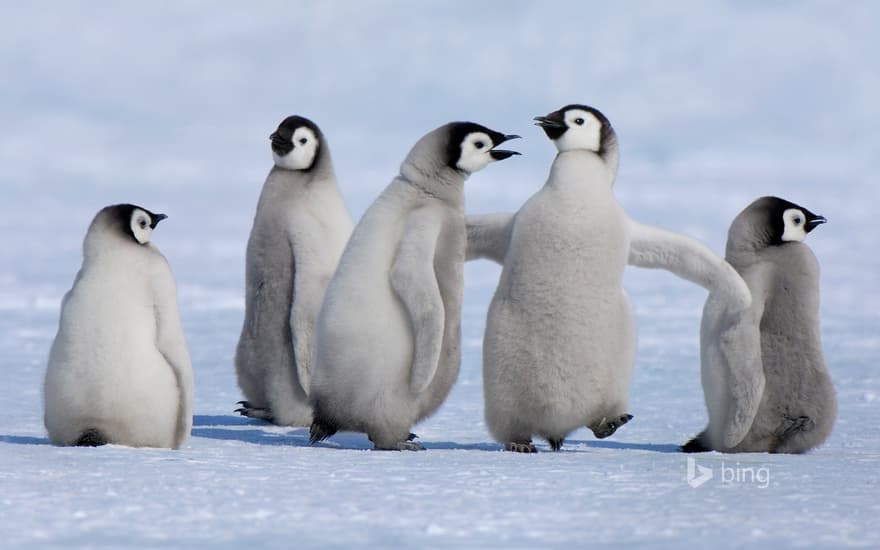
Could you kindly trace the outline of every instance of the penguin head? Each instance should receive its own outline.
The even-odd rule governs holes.
[[[553,142],[559,152],[564,152],[574,150],[586,150],[597,154],[604,159],[616,151],[616,135],[608,119],[598,110],[589,106],[578,104],[570,104],[545,116],[535,117],[536,125],[540,126]]]
[[[118,204],[104,207],[96,216],[90,229],[90,233],[97,230],[102,233],[109,232],[118,236],[129,242],[133,242],[139,245],[146,245],[150,242],[151,234],[161,220],[168,217],[164,214],[154,213],[142,207],[131,204]]]
[[[318,127],[310,120],[300,116],[289,116],[282,121],[277,130],[270,135],[271,148],[275,165],[283,169],[308,171],[314,167],[321,153],[321,142],[323,137]]]
[[[824,217],[816,214],[801,206],[781,198],[772,196],[765,196],[754,201],[736,217],[729,230],[729,243],[739,243],[738,249],[747,246],[754,249],[769,246],[777,246],[792,242],[802,242],[809,232],[827,221]]]
[[[465,174],[470,174],[480,170],[492,162],[509,158],[520,153],[510,150],[496,149],[497,146],[509,140],[519,138],[519,135],[506,135],[483,126],[472,122],[454,122],[447,125],[448,134],[446,150],[446,165]]]

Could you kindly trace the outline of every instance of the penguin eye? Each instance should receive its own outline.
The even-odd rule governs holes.
[[[146,220],[142,218],[139,221],[139,225],[142,229],[146,229],[146,228],[148,224]]]
[[[799,216],[795,216],[793,220],[794,224],[796,225],[800,225],[802,222],[802,218]]]
[[[308,140],[305,138],[301,138],[300,137],[299,142],[301,145],[305,145],[306,144]]]
[[[483,141],[476,141],[474,144],[477,149],[482,149],[485,145]]]
[[[578,117],[580,118],[575,119],[574,123],[575,122],[578,125],[583,125],[585,121],[583,120],[585,119]]]

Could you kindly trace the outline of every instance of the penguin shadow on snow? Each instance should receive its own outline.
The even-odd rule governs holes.
[[[0,443],[5,443],[21,445],[49,445],[48,438],[44,437],[21,436],[15,435],[0,435]]]
[[[350,432],[339,432],[329,439],[313,444],[309,444],[309,432],[307,428],[279,427],[261,420],[231,415],[195,415],[191,435],[195,437],[227,441],[240,441],[245,443],[262,445],[303,447],[345,450],[370,450],[373,446],[365,434]],[[503,448],[497,443],[460,443],[449,441],[419,441],[427,450],[454,450],[499,451]],[[243,427],[264,428],[269,429],[242,429]],[[238,427],[232,429],[225,427]]]
[[[662,453],[673,453],[677,454],[681,452],[679,445],[670,443],[666,444],[644,443],[633,443],[603,440],[594,440],[590,441],[571,441],[566,443],[582,445],[590,449],[602,449],[631,450],[648,451]]]

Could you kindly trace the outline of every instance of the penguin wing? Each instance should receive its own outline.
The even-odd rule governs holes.
[[[193,378],[190,358],[184,337],[178,309],[176,286],[169,267],[164,258],[160,258],[159,265],[154,274],[154,307],[157,327],[156,346],[174,372],[180,393],[177,429],[175,435],[175,448],[179,447],[189,435],[192,425]]]
[[[423,208],[411,213],[405,225],[402,238],[397,248],[390,272],[391,286],[407,311],[415,339],[413,364],[411,370],[410,389],[417,394],[425,390],[430,384],[436,372],[441,353],[445,319],[445,311],[434,268],[435,249],[443,223],[435,209]]]
[[[291,244],[293,263],[292,269],[293,285],[289,326],[299,384],[307,397],[309,393],[314,331],[316,322],[315,313],[319,310],[324,293],[324,289],[320,284],[321,278],[317,276],[311,276],[308,270],[312,258],[305,252],[297,249]]]
[[[629,220],[630,226],[630,244],[628,264],[640,267],[665,269],[684,279],[697,284],[712,292],[717,292],[724,296],[730,308],[738,311],[748,308],[751,302],[751,294],[747,285],[733,267],[703,244],[696,240],[681,234]]]
[[[510,241],[515,214],[509,213],[493,213],[495,214],[472,215],[466,217],[467,242],[466,261],[485,258],[503,265]]]
[[[753,306],[745,310],[732,309],[724,297],[713,291],[708,298],[704,311],[703,329],[701,333],[701,358],[706,363],[701,370],[704,378],[703,385],[710,411],[710,422],[716,425],[712,431],[719,437],[724,448],[730,449],[739,444],[749,432],[761,401],[765,384],[761,353],[760,319],[764,301],[760,292],[753,294]]]

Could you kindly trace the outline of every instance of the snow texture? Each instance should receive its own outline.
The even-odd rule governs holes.
[[[876,67],[878,5],[873,2],[783,2],[559,3],[448,4],[399,2],[86,4],[36,2],[5,5],[0,30],[0,246],[0,543],[5,548],[141,547],[650,547],[879,547],[880,408],[880,309],[876,173],[880,173],[880,77]],[[271,162],[267,137],[283,117],[296,112],[316,120],[328,137],[343,195],[356,218],[394,175],[408,148],[426,131],[450,120],[470,119],[525,138],[514,143],[524,155],[489,167],[466,182],[468,213],[514,210],[543,183],[554,149],[530,120],[573,101],[596,105],[613,121],[622,145],[616,195],[634,220],[693,235],[721,254],[729,222],[755,197],[776,193],[830,219],[806,239],[822,264],[822,336],[827,362],[838,392],[839,416],[827,444],[804,456],[702,454],[693,465],[711,469],[714,476],[696,489],[687,483],[688,457],[675,450],[707,422],[699,381],[698,330],[705,291],[662,272],[629,269],[625,281],[638,315],[639,346],[629,408],[635,419],[602,442],[583,429],[571,435],[560,453],[507,454],[489,437],[482,418],[481,343],[485,314],[500,270],[484,261],[466,267],[462,371],[450,398],[437,414],[415,428],[426,453],[371,452],[365,436],[345,433],[309,447],[306,430],[272,427],[231,413],[239,398],[231,361],[243,316],[244,250],[259,190]],[[153,236],[178,277],[181,312],[195,371],[195,420],[192,436],[180,451],[51,447],[42,424],[42,379],[63,296],[79,268],[82,236],[99,207],[124,200],[170,215]]]

